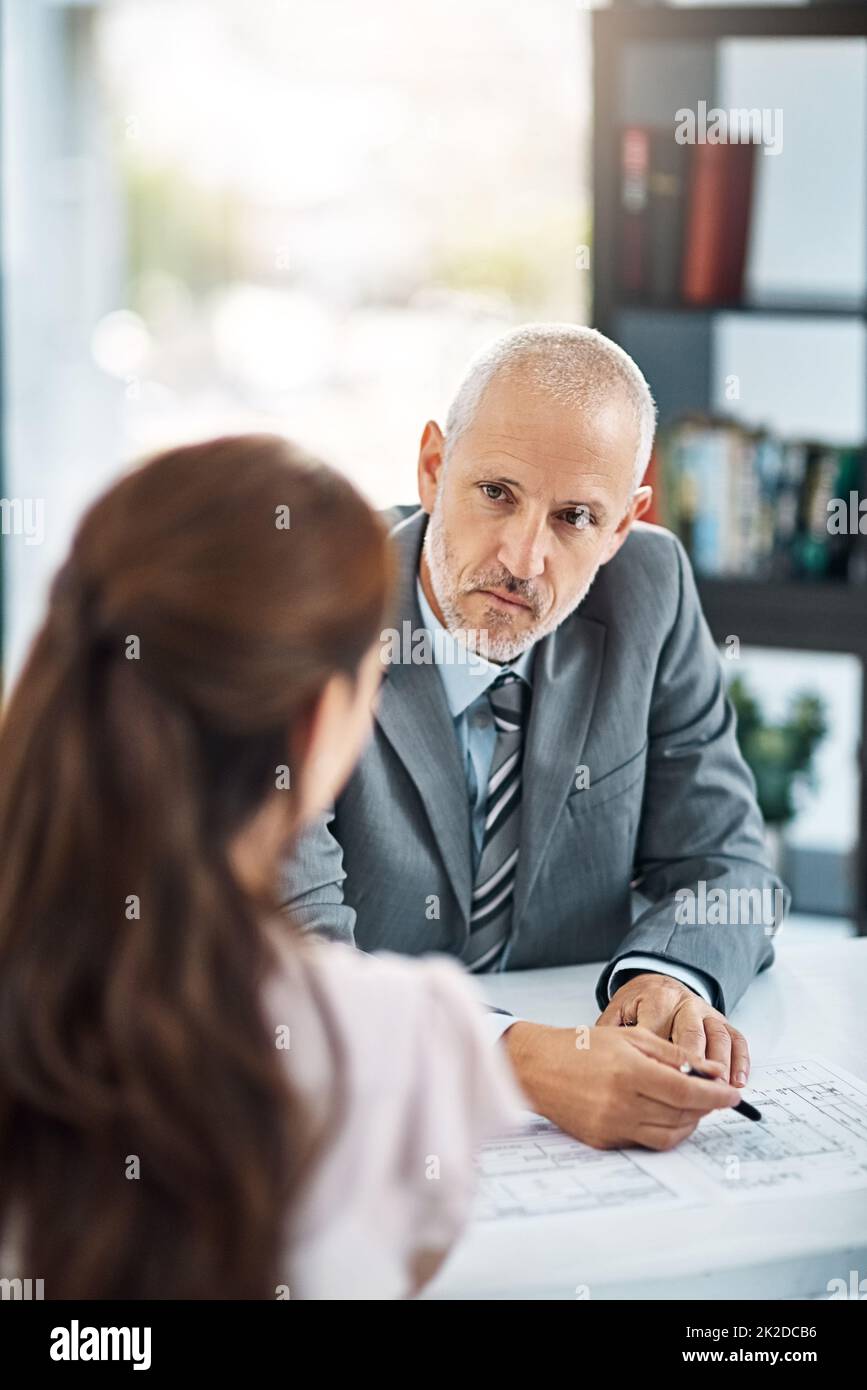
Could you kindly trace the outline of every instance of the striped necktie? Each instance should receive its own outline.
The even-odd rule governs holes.
[[[523,732],[530,694],[527,684],[511,671],[498,676],[487,692],[497,733],[487,790],[484,835],[472,899],[469,937],[461,957],[471,971],[495,970],[506,945],[512,924],[512,907],[519,849]]]

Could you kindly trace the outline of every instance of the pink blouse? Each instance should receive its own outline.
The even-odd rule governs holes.
[[[467,1223],[475,1191],[473,1153],[483,1141],[518,1125],[527,1106],[501,1047],[487,1039],[477,987],[457,963],[443,956],[413,961],[388,952],[371,957],[344,945],[306,936],[291,946],[284,925],[276,936],[286,967],[271,979],[266,1002],[292,1083],[318,1113],[327,1114],[335,1079],[330,1048],[318,1004],[298,979],[297,951],[302,948],[339,1040],[345,1065],[340,1128],[292,1213],[292,1240],[285,1243],[285,1280],[290,1298],[385,1299],[405,1297],[417,1291],[413,1271],[420,1256],[449,1250]]]

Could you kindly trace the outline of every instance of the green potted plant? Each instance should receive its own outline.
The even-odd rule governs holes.
[[[793,819],[797,809],[795,797],[799,786],[817,786],[814,762],[816,750],[827,732],[826,708],[820,697],[803,691],[794,694],[790,699],[785,719],[781,724],[768,722],[757,700],[750,692],[740,675],[730,682],[728,693],[737,714],[737,735],[739,746],[755,778],[758,802],[767,827],[777,869],[781,867],[782,833],[784,826]]]

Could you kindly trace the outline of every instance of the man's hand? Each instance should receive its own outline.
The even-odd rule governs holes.
[[[618,1029],[613,1027],[557,1028],[518,1020],[504,1033],[501,1044],[506,1048],[519,1083],[532,1109],[580,1140],[600,1150],[635,1145],[657,1150],[669,1150],[692,1133],[702,1117],[715,1109],[729,1107],[739,1102],[739,1092],[723,1079],[724,1066],[660,1038],[644,1027]],[[678,1069],[685,1060],[714,1074],[718,1080],[704,1080],[682,1074]]]
[[[745,1037],[727,1021],[725,1017],[682,982],[664,974],[649,972],[634,976],[616,991],[597,1021],[597,1027],[638,1025],[704,1059],[723,1063],[726,1078],[733,1086],[745,1086],[749,1075],[751,1061]]]

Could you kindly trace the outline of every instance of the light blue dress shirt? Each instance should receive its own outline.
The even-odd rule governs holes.
[[[448,706],[453,720],[468,787],[471,815],[473,876],[477,869],[482,849],[488,782],[496,744],[496,730],[487,691],[499,675],[511,671],[524,679],[532,689],[533,647],[508,664],[497,665],[476,654],[468,663],[466,649],[439,622],[429,604],[419,581],[417,589],[424,626],[432,634],[440,634],[433,647]]]
[[[505,671],[511,671],[523,678],[532,689],[533,667],[535,648],[531,647],[511,662],[501,665],[490,662],[477,654],[468,662],[466,649],[439,621],[428,603],[421,582],[417,579],[417,594],[424,627],[437,639],[431,645],[452,718],[466,776],[471,814],[472,858],[474,875],[481,855],[488,781],[496,743],[496,733],[487,692],[494,680]],[[608,980],[609,999],[618,987],[615,983],[617,975],[625,971],[639,969],[663,973],[680,980],[710,1004],[710,995],[700,975],[684,966],[664,961],[664,970],[659,965],[663,958],[638,954],[628,956],[618,963]],[[510,1014],[492,1013],[486,1015],[487,1026],[495,1040],[518,1019]],[[507,963],[508,947],[501,958],[501,968]]]

